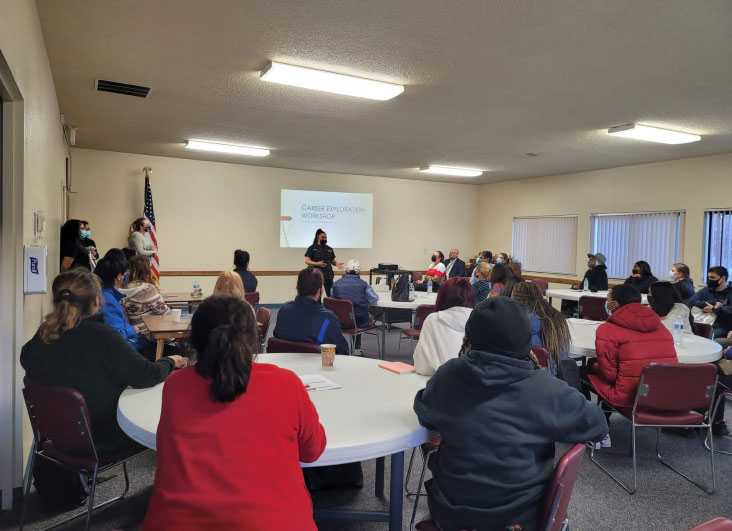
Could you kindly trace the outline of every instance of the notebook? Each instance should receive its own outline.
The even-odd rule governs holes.
[[[415,373],[416,371],[414,366],[401,362],[385,362],[379,364],[378,367],[382,368],[400,375],[403,374]]]

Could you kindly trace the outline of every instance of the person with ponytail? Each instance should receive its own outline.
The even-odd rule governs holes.
[[[151,257],[156,255],[157,249],[153,243],[152,239],[149,234],[151,227],[149,220],[145,216],[137,219],[131,224],[128,239],[128,248],[135,250],[138,255]]]
[[[270,364],[254,362],[259,343],[258,329],[252,308],[240,297],[229,295],[212,295],[203,301],[192,317],[190,341],[197,354],[197,364],[176,373],[163,387],[161,415],[157,430],[157,466],[152,496],[143,526],[144,531],[175,529],[283,529],[316,530],[311,499],[304,483],[300,462],[313,462],[319,458],[326,446],[326,436],[316,411],[299,377],[292,372]]]
[[[113,329],[103,323],[97,313],[103,303],[100,279],[86,269],[76,268],[56,276],[52,286],[53,308],[32,339],[22,347],[20,361],[31,383],[41,385],[71,387],[79,391],[85,398],[90,415],[95,443],[100,451],[111,451],[134,443],[119,428],[116,420],[117,404],[120,395],[126,387],[144,388],[153,386],[163,381],[175,368],[187,365],[187,359],[179,356],[164,357],[154,363],[147,360],[138,353]]]

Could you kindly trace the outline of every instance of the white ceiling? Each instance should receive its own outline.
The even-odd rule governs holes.
[[[78,126],[77,147],[277,167],[404,178],[479,183],[621,166],[732,151],[732,0],[473,0],[205,0],[37,0],[38,7],[61,110],[69,124]],[[405,84],[405,93],[384,103],[264,83],[258,75],[269,59]],[[673,146],[609,137],[607,127],[634,122],[701,134],[702,142]],[[187,151],[182,146],[188,138],[271,147],[272,155],[264,159]],[[491,170],[478,179],[429,176],[415,170],[426,163],[478,167]],[[93,91],[99,78],[153,87],[148,100]]]

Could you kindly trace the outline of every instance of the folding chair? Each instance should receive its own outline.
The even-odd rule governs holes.
[[[260,298],[260,295],[258,291],[253,291],[255,292],[245,293],[245,299],[256,311],[257,309]]]
[[[712,340],[714,339],[713,326],[709,324],[697,322],[692,322],[691,326],[693,334],[702,337]]]
[[[579,318],[583,319],[599,321],[604,321],[609,317],[605,309],[605,299],[600,297],[588,296],[580,296],[578,306]]]
[[[661,363],[651,362],[642,369],[633,408],[614,407],[603,400],[603,403],[624,416],[631,421],[631,450],[633,474],[633,486],[628,487],[612,474],[595,459],[595,447],[591,447],[590,459],[631,495],[637,491],[637,470],[636,427],[653,427],[657,428],[656,455],[661,463],[711,495],[716,487],[714,463],[714,450],[711,454],[712,489],[708,490],[672,466],[664,460],[659,451],[661,428],[707,428],[710,447],[713,451],[712,415],[703,416],[710,410],[717,382],[717,367],[711,364],[695,364]]]
[[[543,279],[530,279],[530,281],[536,285],[541,291],[544,296],[546,295],[546,292],[548,288],[549,282]]]
[[[36,460],[41,459],[81,475],[87,482],[91,477],[91,484],[87,502],[88,508],[48,528],[54,528],[86,514],[85,530],[89,529],[92,511],[108,505],[125,497],[129,489],[129,479],[126,464],[128,460],[148,450],[137,445],[114,452],[99,452],[94,442],[88,409],[84,397],[75,389],[63,387],[41,386],[29,383],[26,377],[23,393],[34,437],[29,460],[29,477],[25,486],[21,517],[20,530],[22,531],[25,521],[29,494]],[[125,486],[123,493],[119,496],[94,506],[98,474],[121,464],[124,472]]]
[[[371,321],[366,327],[358,327],[355,318],[353,303],[350,300],[327,297],[323,299],[323,306],[333,312],[340,322],[343,334],[349,336],[350,340],[351,354],[355,351],[355,338],[360,335],[371,332],[377,339],[377,346],[378,352],[381,352],[379,334],[374,332],[378,328],[376,324]]]
[[[432,304],[423,304],[425,305],[420,305],[416,308],[414,322],[410,328],[402,329],[400,333],[398,348],[398,358],[400,352],[401,342],[404,335],[410,339],[411,349],[414,353],[414,343],[419,340],[422,327],[427,316],[436,311],[436,305]]]
[[[263,307],[259,307],[256,312],[256,321],[258,324],[261,345],[260,346],[260,352],[264,352],[265,350],[266,341],[271,319],[271,311],[267,308]]]

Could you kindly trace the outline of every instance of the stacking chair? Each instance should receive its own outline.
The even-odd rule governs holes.
[[[712,340],[714,339],[713,326],[710,324],[696,322],[692,322],[691,327],[692,327],[692,331],[695,335],[706,338]]]
[[[256,311],[260,298],[260,296],[258,291],[253,291],[255,292],[245,293],[245,299]]]
[[[423,279],[423,275],[422,273],[418,271],[414,271],[412,274],[412,282],[416,282]]]
[[[260,346],[260,352],[264,352],[265,348],[268,331],[270,326],[271,316],[271,311],[267,308],[263,307],[259,307],[256,312],[256,321],[258,324],[261,345]]]
[[[636,427],[653,427],[657,429],[656,446],[656,456],[661,463],[711,495],[716,487],[714,460],[712,425],[713,415],[704,416],[710,410],[717,382],[717,369],[715,365],[707,364],[653,363],[648,364],[642,369],[633,408],[616,408],[604,402],[603,404],[620,413],[631,421],[631,449],[633,476],[632,487],[627,486],[612,474],[596,460],[594,444],[591,448],[590,459],[630,494],[635,494],[637,487]],[[698,428],[707,429],[711,460],[712,489],[708,490],[672,466],[664,460],[659,451],[661,428],[673,428]]]
[[[720,517],[706,522],[695,527],[690,531],[732,531],[732,520],[725,518]]]
[[[551,367],[551,357],[549,353],[545,348],[537,346],[532,346],[531,349],[538,361],[540,366],[547,369]]]
[[[586,446],[585,444],[576,444],[564,454],[555,467],[554,474],[545,494],[539,527],[540,531],[563,531],[569,529],[567,513],[570,500],[579,472]],[[416,531],[439,531],[433,520],[427,520],[416,524]]]
[[[542,295],[546,295],[546,292],[548,288],[548,281],[547,281],[543,279],[530,279],[530,281],[536,285],[541,291]]]
[[[41,386],[29,383],[26,377],[23,393],[34,437],[29,460],[29,476],[25,487],[21,518],[20,531],[24,526],[33,471],[38,459],[44,460],[81,475],[86,482],[91,481],[86,510],[76,514],[51,527],[56,527],[82,516],[86,515],[85,530],[89,529],[92,510],[108,505],[125,497],[129,489],[129,479],[126,464],[128,460],[148,450],[136,445],[128,449],[107,453],[99,452],[95,444],[88,409],[84,398],[76,389],[61,387]],[[118,465],[122,465],[125,482],[125,488],[121,495],[94,506],[98,474]]]
[[[580,296],[578,304],[579,318],[583,319],[599,321],[604,321],[609,317],[605,309],[605,299],[600,297],[588,296]]]
[[[718,392],[713,409],[710,414],[712,423],[716,415],[717,411],[723,400],[732,400],[732,389],[727,388],[722,384],[718,384]],[[732,456],[732,452],[724,451],[715,449],[711,446],[709,436],[705,440],[705,447],[710,451]],[[721,436],[729,440],[730,436]]]
[[[320,353],[321,349],[319,345],[313,343],[297,342],[281,339],[271,336],[267,342],[267,353]]]
[[[414,495],[415,496],[410,523],[410,530],[414,528],[414,523],[416,516],[417,509],[421,495],[421,491],[424,480],[425,473],[428,467],[429,459],[439,448],[442,438],[438,436],[431,439],[418,447],[422,454],[422,468],[419,479],[418,486],[416,491],[410,491],[408,487],[416,451],[417,447],[413,449],[408,468],[405,480],[405,490],[408,496]]]
[[[413,353],[414,351],[414,343],[419,340],[420,334],[424,321],[429,314],[433,313],[436,309],[436,305],[432,304],[426,304],[424,305],[419,305],[415,311],[415,318],[412,327],[401,330],[398,347],[398,357],[400,352],[401,341],[405,336],[410,339],[410,345]]]
[[[351,353],[353,353],[355,348],[355,338],[361,334],[370,333],[376,337],[378,352],[381,352],[379,336],[375,331],[378,327],[375,323],[371,322],[366,327],[358,327],[356,323],[353,304],[350,300],[327,297],[323,299],[323,306],[333,312],[340,322],[343,334],[349,336],[350,340]]]

